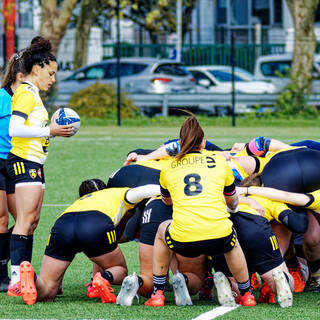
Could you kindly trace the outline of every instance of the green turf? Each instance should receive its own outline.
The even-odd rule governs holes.
[[[83,126],[78,134],[71,138],[56,138],[51,141],[49,157],[45,166],[46,180],[46,192],[40,222],[35,234],[33,262],[36,271],[39,272],[42,257],[49,232],[56,218],[62,211],[65,205],[69,204],[76,199],[78,186],[82,180],[94,177],[105,179],[122,164],[128,151],[137,147],[154,148],[160,145],[165,140],[177,137],[179,132],[179,127],[184,119],[180,118],[174,120],[176,126],[158,126],[155,121],[152,126],[144,127],[123,127]],[[193,297],[194,307],[175,307],[172,294],[168,293],[166,307],[158,309],[135,304],[131,307],[121,307],[114,305],[102,304],[97,300],[87,299],[84,285],[90,278],[91,263],[84,255],[80,254],[76,258],[66,273],[64,280],[64,295],[58,297],[54,303],[37,303],[32,306],[26,306],[20,298],[7,297],[4,293],[0,294],[0,318],[41,319],[178,319],[186,320],[191,319],[218,306],[216,298],[213,302],[199,302],[197,296]],[[298,127],[293,123],[274,127],[232,128],[225,126],[210,126],[206,119],[204,126],[206,137],[220,146],[225,147],[231,146],[235,141],[244,142],[253,137],[259,135],[271,136],[289,143],[305,139],[317,140],[319,136],[319,131],[316,126]],[[282,309],[277,305],[270,305],[262,304],[254,308],[239,308],[225,315],[220,319],[282,319],[320,319],[320,295],[307,293],[294,294],[294,306],[289,309]],[[133,242],[121,245],[127,261],[130,273],[139,270],[137,243]],[[119,290],[119,286],[115,286],[116,294]],[[142,297],[140,303],[146,301]],[[62,205],[57,207],[51,205]]]

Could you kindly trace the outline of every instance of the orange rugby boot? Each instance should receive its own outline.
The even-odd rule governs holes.
[[[255,291],[257,291],[258,287],[259,289],[260,284],[259,280],[256,274],[257,273],[253,273],[250,280],[252,290]]]
[[[305,288],[305,284],[306,284],[303,278],[301,270],[301,266],[299,265],[298,267],[294,268],[288,268],[289,272],[292,276],[294,280],[294,292],[303,292]]]
[[[7,296],[21,296],[21,288],[20,281],[16,283],[11,285],[11,284],[10,282],[8,288],[7,292]]]
[[[31,305],[35,303],[37,299],[37,290],[35,285],[34,276],[34,271],[32,266],[30,262],[26,261],[23,261],[20,265],[20,274],[21,290],[21,294],[23,299],[26,304]]]
[[[271,290],[267,284],[266,282],[263,282],[260,289],[260,294],[258,299],[258,303],[266,303],[275,304],[275,295]]]
[[[93,289],[92,282],[90,282],[84,285],[87,287],[87,297],[90,298],[100,298],[100,296],[99,291],[94,288]]]
[[[250,292],[246,292],[242,297],[241,295],[240,304],[244,306],[252,307],[256,305],[255,297]]]
[[[163,307],[164,305],[165,298],[164,294],[162,290],[157,290],[156,293],[151,295],[151,298],[144,303],[145,306],[159,307]]]
[[[92,286],[99,294],[101,298],[101,302],[104,303],[116,303],[116,297],[114,293],[114,289],[111,287],[110,282],[102,277],[100,272],[99,272],[95,274],[95,275],[92,282]]]

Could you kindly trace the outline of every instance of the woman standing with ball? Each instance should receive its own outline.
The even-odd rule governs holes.
[[[73,132],[72,125],[58,125],[54,119],[48,127],[48,113],[39,95],[40,90],[47,91],[54,83],[57,70],[57,64],[55,56],[51,52],[51,42],[41,37],[35,37],[31,42],[30,46],[23,51],[22,58],[26,72],[25,81],[17,89],[13,95],[11,108],[12,114],[9,126],[9,133],[12,138],[12,147],[7,159],[7,168],[10,175],[14,180],[17,212],[17,220],[11,236],[10,245],[11,267],[11,282],[8,289],[8,296],[15,296],[20,295],[20,282],[19,265],[23,260],[31,261],[32,253],[33,233],[39,221],[45,185],[43,166],[48,153],[49,136],[70,136]]]

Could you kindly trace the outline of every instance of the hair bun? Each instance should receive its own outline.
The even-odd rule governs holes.
[[[52,48],[51,42],[50,41],[46,39],[41,36],[37,36],[32,39],[30,47],[34,50],[32,51],[37,51],[50,52]]]

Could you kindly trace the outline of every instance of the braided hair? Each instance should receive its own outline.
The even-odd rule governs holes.
[[[87,179],[89,180],[84,180],[79,187],[79,196],[81,197],[87,194],[104,189],[108,188],[107,187],[104,181],[103,181],[99,179]]]

